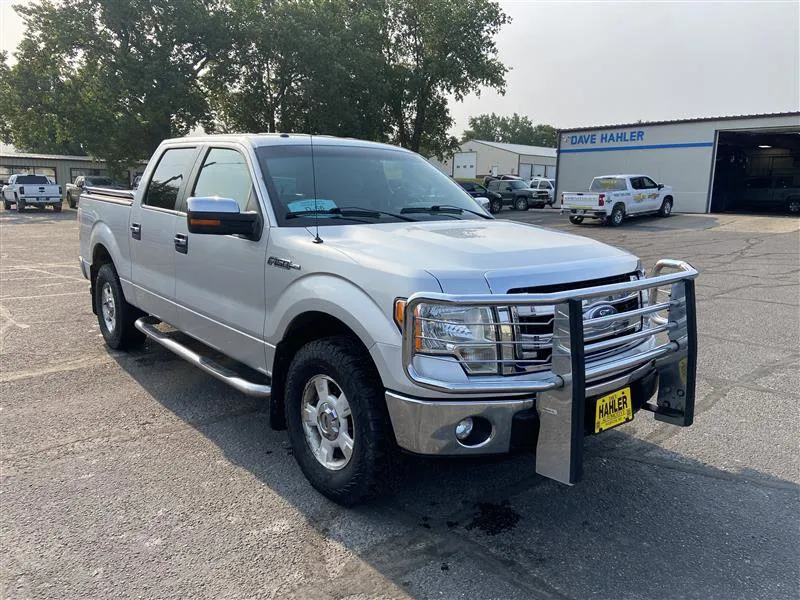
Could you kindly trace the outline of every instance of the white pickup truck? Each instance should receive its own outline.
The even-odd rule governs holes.
[[[10,210],[14,204],[18,212],[23,212],[27,206],[35,206],[42,208],[51,205],[56,212],[60,212],[62,208],[61,187],[56,184],[51,184],[49,179],[43,175],[14,174],[9,177],[8,183],[3,188],[3,201],[5,210]]]
[[[606,225],[619,226],[626,217],[653,214],[665,217],[671,215],[674,199],[671,187],[658,184],[648,176],[636,174],[622,174],[620,175],[604,175],[593,178],[588,192],[566,192],[561,195],[561,214],[568,214],[571,224],[581,224],[585,218],[601,219]]]
[[[458,185],[417,154],[384,144],[296,134],[255,134],[180,138],[163,142],[150,161],[136,191],[85,188],[79,203],[81,270],[90,283],[92,307],[108,346],[126,350],[147,337],[243,393],[266,398],[273,428],[287,428],[295,459],[313,486],[338,503],[351,505],[371,497],[388,478],[397,449],[424,455],[475,456],[536,447],[535,471],[569,485],[581,479],[584,436],[596,435],[633,419],[639,411],[650,411],[658,421],[685,427],[693,421],[696,364],[695,269],[683,261],[659,260],[648,274],[634,255],[590,239],[491,217]],[[187,394],[198,388],[188,380]]]

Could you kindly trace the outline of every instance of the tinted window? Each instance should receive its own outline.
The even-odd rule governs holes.
[[[469,211],[475,211],[475,203],[455,182],[418,155],[400,150],[373,147],[315,144],[312,152],[310,146],[263,146],[256,150],[261,168],[276,215],[281,225],[308,227],[317,216],[322,225],[346,225],[404,220],[480,219]],[[437,207],[451,207],[449,212],[440,211]]]
[[[491,190],[496,191],[500,188],[500,182],[496,180],[489,182],[488,187],[487,189]]]
[[[509,189],[524,189],[528,188],[528,185],[524,182],[520,180],[512,180],[509,185]]]
[[[114,184],[110,178],[94,177],[88,177],[84,180],[86,185],[95,186],[106,186]]]
[[[28,175],[21,175],[17,177],[16,182],[18,184],[48,184],[49,182],[46,176]]]
[[[191,195],[197,197],[222,197],[236,200],[241,212],[257,210],[257,206],[250,172],[244,157],[240,152],[232,149],[212,148],[206,156]]]
[[[646,188],[656,188],[658,187],[656,183],[651,179],[648,177],[641,178],[641,179],[643,183],[643,187]]]
[[[624,178],[608,177],[594,178],[590,187],[590,191],[595,192],[618,191],[623,191],[627,189],[626,183]]]
[[[761,178],[756,178],[752,179],[747,182],[747,187],[751,189],[769,189],[771,186],[770,178],[766,177]]]
[[[465,182],[460,183],[460,184],[462,188],[469,192],[475,191],[476,187],[478,186],[474,185],[476,184]]]
[[[187,177],[192,165],[195,152],[195,148],[176,148],[167,150],[161,157],[149,184],[144,200],[144,204],[155,207],[174,210],[179,189]]]
[[[634,177],[630,179],[632,189],[637,190],[643,189],[644,187],[643,183],[642,178],[636,177]]]

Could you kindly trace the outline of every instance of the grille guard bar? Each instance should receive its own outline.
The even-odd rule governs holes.
[[[450,394],[537,393],[537,409],[541,423],[536,456],[536,472],[564,483],[573,484],[581,479],[587,384],[652,365],[659,373],[659,388],[656,403],[646,402],[642,408],[653,413],[657,420],[680,426],[689,426],[693,423],[697,356],[697,332],[694,282],[699,272],[684,261],[662,259],[657,262],[650,277],[621,283],[543,294],[502,294],[456,295],[424,292],[412,295],[408,300],[404,316],[403,339],[403,366],[406,376],[414,383],[426,388]],[[550,374],[471,376],[467,382],[442,381],[421,375],[414,367],[415,309],[422,303],[479,306],[554,306],[552,361]],[[583,353],[587,344],[584,338],[583,300],[623,292],[647,291],[647,300],[637,314],[648,315],[653,337],[662,331],[669,340],[660,345],[614,358],[586,364]],[[670,287],[670,301],[658,303],[658,288]],[[615,314],[590,321],[613,321]],[[667,310],[666,319],[656,313]]]

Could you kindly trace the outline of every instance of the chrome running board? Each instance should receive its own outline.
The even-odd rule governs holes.
[[[257,383],[245,379],[233,371],[218,364],[208,357],[199,354],[156,328],[160,321],[152,317],[142,317],[135,321],[136,328],[153,340],[190,363],[241,392],[251,396],[267,398],[271,395],[271,386]]]

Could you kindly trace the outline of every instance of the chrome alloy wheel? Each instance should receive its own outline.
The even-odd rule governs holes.
[[[330,377],[320,374],[312,377],[304,388],[301,407],[303,428],[307,444],[320,464],[330,470],[340,470],[348,464],[353,453],[354,437],[354,424],[349,403],[341,387]]]
[[[114,331],[116,324],[116,313],[115,302],[110,282],[104,282],[101,292],[101,306],[102,314],[106,328],[110,332]]]

